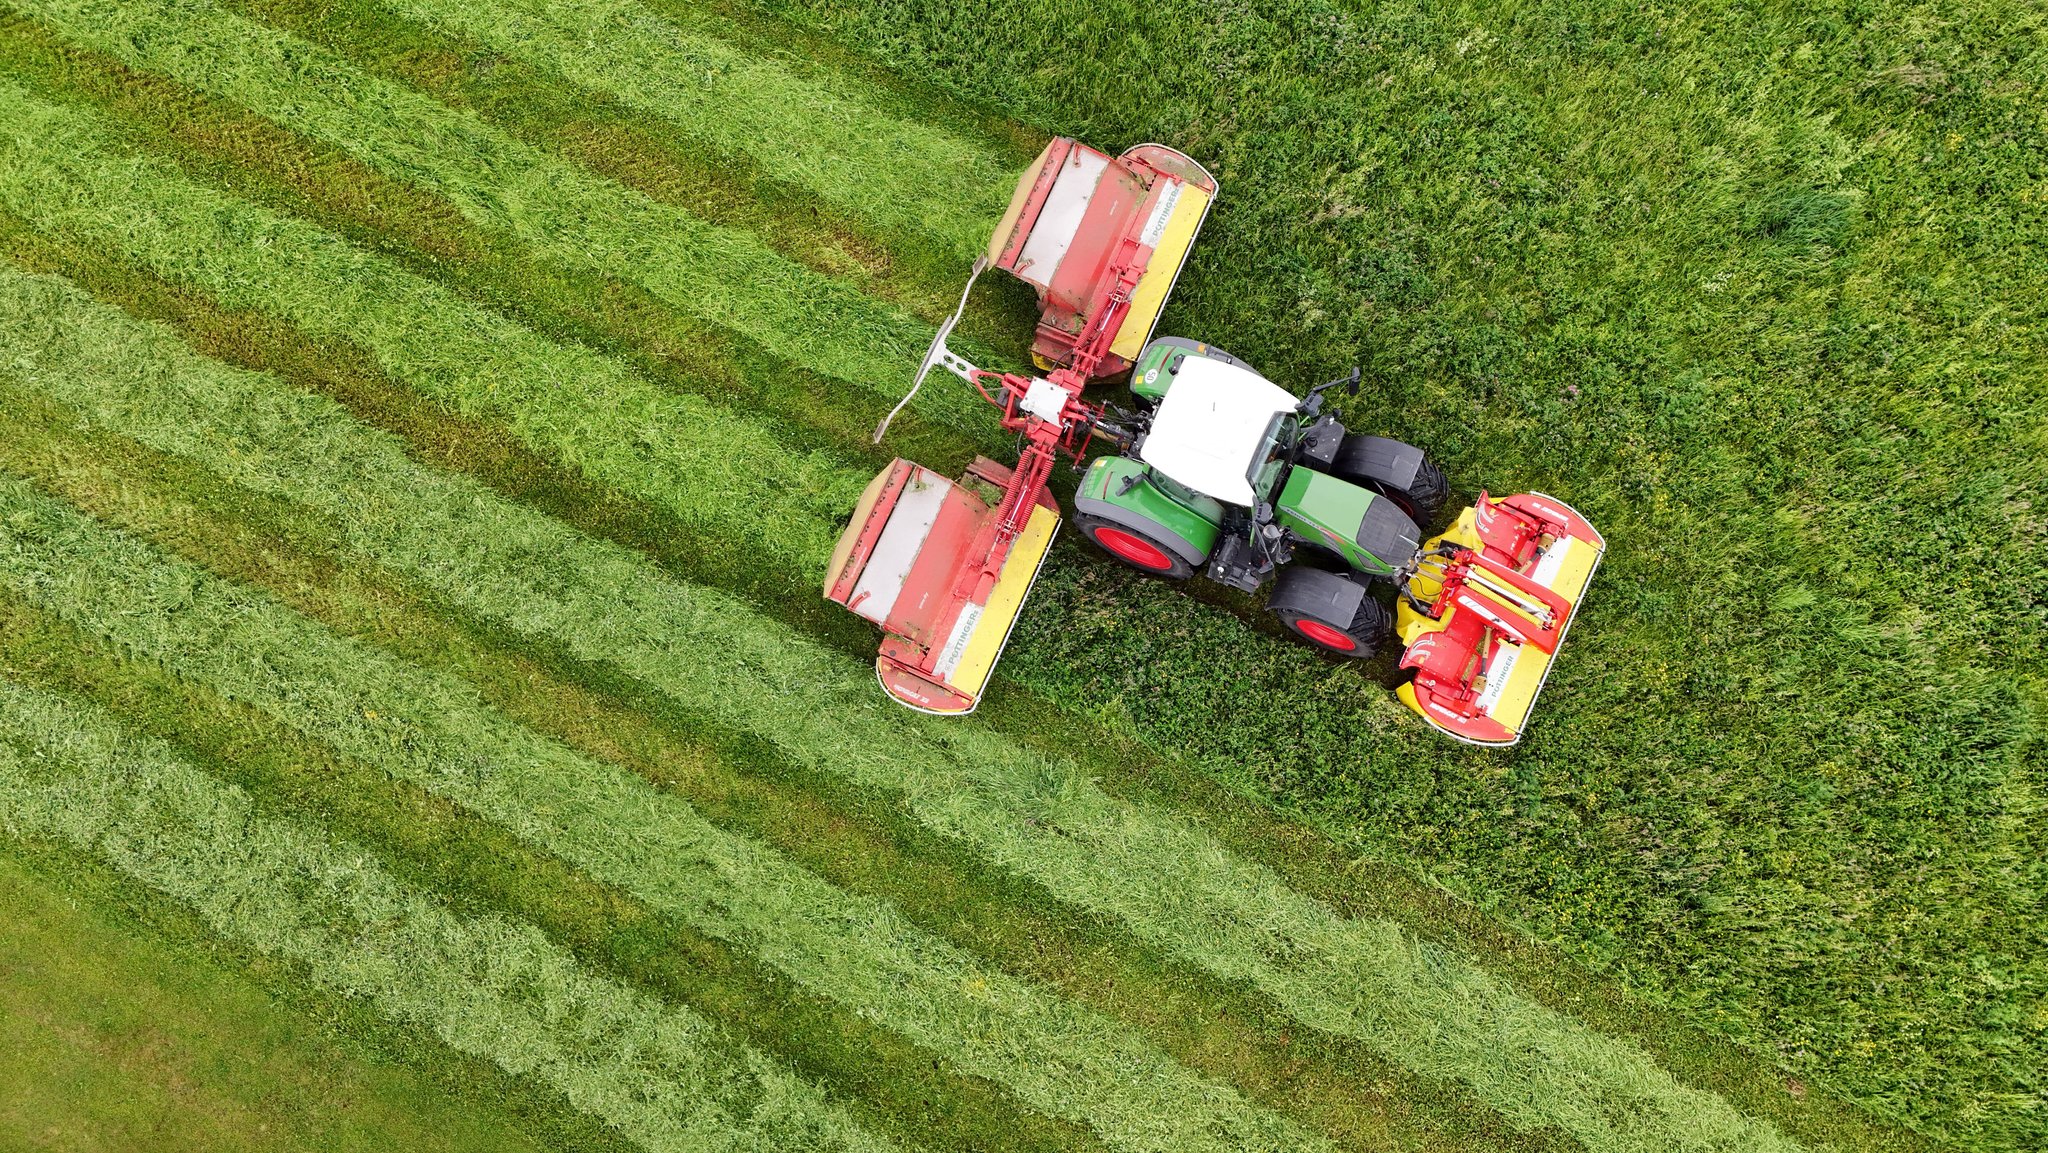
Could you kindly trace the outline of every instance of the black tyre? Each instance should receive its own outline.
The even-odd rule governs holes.
[[[1425,456],[1411,485],[1404,489],[1396,489],[1391,486],[1379,486],[1375,490],[1393,500],[1419,526],[1433,525],[1446,505],[1450,495],[1450,487],[1446,476],[1436,464]]]
[[[1436,463],[1418,450],[1373,437],[1349,437],[1340,447],[1329,471],[1375,493],[1389,498],[1420,527],[1428,528],[1436,522],[1450,497],[1450,487],[1446,476]],[[1389,446],[1412,455],[1408,459],[1415,462],[1413,479],[1403,486],[1386,480],[1387,450]],[[1396,475],[1408,475],[1403,467]]]
[[[1170,579],[1185,579],[1193,573],[1193,567],[1154,533],[1147,532],[1142,525],[1112,520],[1088,513],[1076,513],[1074,521],[1079,530],[1100,548],[1125,564],[1149,575]]]
[[[1367,659],[1393,636],[1393,618],[1389,609],[1367,595],[1364,583],[1350,576],[1313,569],[1295,568],[1280,573],[1267,607],[1302,641],[1332,655],[1353,659]]]

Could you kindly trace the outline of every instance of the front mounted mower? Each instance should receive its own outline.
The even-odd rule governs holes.
[[[877,675],[891,697],[921,711],[954,715],[974,709],[1062,519],[1045,483],[1058,454],[1081,461],[1097,438],[1116,450],[1089,463],[1074,500],[1074,524],[1118,560],[1154,576],[1180,580],[1196,573],[1248,593],[1270,585],[1266,606],[1300,639],[1338,657],[1365,658],[1398,635],[1405,646],[1399,697],[1433,727],[1470,744],[1510,745],[1519,739],[1575,609],[1604,550],[1604,541],[1576,511],[1540,493],[1481,499],[1441,535],[1423,539],[1450,495],[1445,476],[1421,449],[1382,437],[1352,434],[1321,408],[1328,389],[1358,390],[1358,371],[1297,397],[1216,347],[1151,332],[1216,194],[1218,185],[1195,161],[1165,146],[1145,144],[1114,157],[1060,138],[1024,174],[952,317],[941,326],[905,399],[877,429],[876,442],[936,366],[963,378],[1001,411],[1001,427],[1019,434],[1022,449],[1014,468],[980,457],[955,481],[899,458],[867,487],[829,567],[824,595],[884,628]],[[977,276],[991,265],[1033,284],[1042,305],[1031,353],[1044,377],[980,370],[946,346]],[[1136,406],[1128,410],[1084,401],[1085,386],[1127,374]],[[1392,611],[1373,592],[1381,583],[1395,591]]]

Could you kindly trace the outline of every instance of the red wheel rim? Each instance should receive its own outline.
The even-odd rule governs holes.
[[[1146,540],[1116,528],[1104,526],[1095,529],[1094,538],[1103,548],[1126,562],[1143,569],[1158,571],[1172,568],[1172,563],[1167,554]]]
[[[1358,646],[1356,640],[1346,633],[1330,626],[1313,620],[1302,619],[1294,622],[1294,626],[1302,635],[1315,642],[1329,648],[1347,652],[1355,650]]]

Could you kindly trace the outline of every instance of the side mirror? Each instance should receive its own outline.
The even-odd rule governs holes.
[[[1359,365],[1354,365],[1349,375],[1346,386],[1348,395],[1356,396],[1359,390],[1361,375],[1361,369]]]

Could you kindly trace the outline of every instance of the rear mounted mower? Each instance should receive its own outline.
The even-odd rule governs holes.
[[[1266,606],[1300,639],[1337,657],[1366,658],[1397,636],[1405,646],[1398,697],[1433,727],[1463,742],[1499,746],[1517,742],[1606,544],[1579,513],[1547,495],[1482,496],[1439,536],[1422,538],[1449,498],[1446,478],[1421,449],[1382,437],[1352,434],[1321,409],[1327,389],[1358,390],[1359,370],[1296,397],[1219,348],[1151,333],[1218,190],[1209,173],[1182,153],[1151,143],[1112,157],[1069,139],[1055,139],[1024,174],[954,313],[939,329],[907,395],[875,430],[876,442],[937,366],[974,385],[1022,444],[1015,467],[978,457],[957,481],[898,458],[866,488],[825,575],[824,596],[883,627],[877,674],[888,695],[919,711],[959,715],[975,708],[1062,520],[1045,482],[1058,455],[1080,462],[1098,437],[1116,449],[1089,462],[1073,503],[1078,529],[1119,561],[1170,580],[1195,573],[1249,593],[1271,584]],[[1041,302],[1031,355],[1044,377],[979,369],[946,345],[980,273],[992,266],[1032,284]],[[1127,411],[1082,400],[1088,383],[1126,375],[1139,408]],[[1377,581],[1396,589],[1396,611],[1371,594]]]

